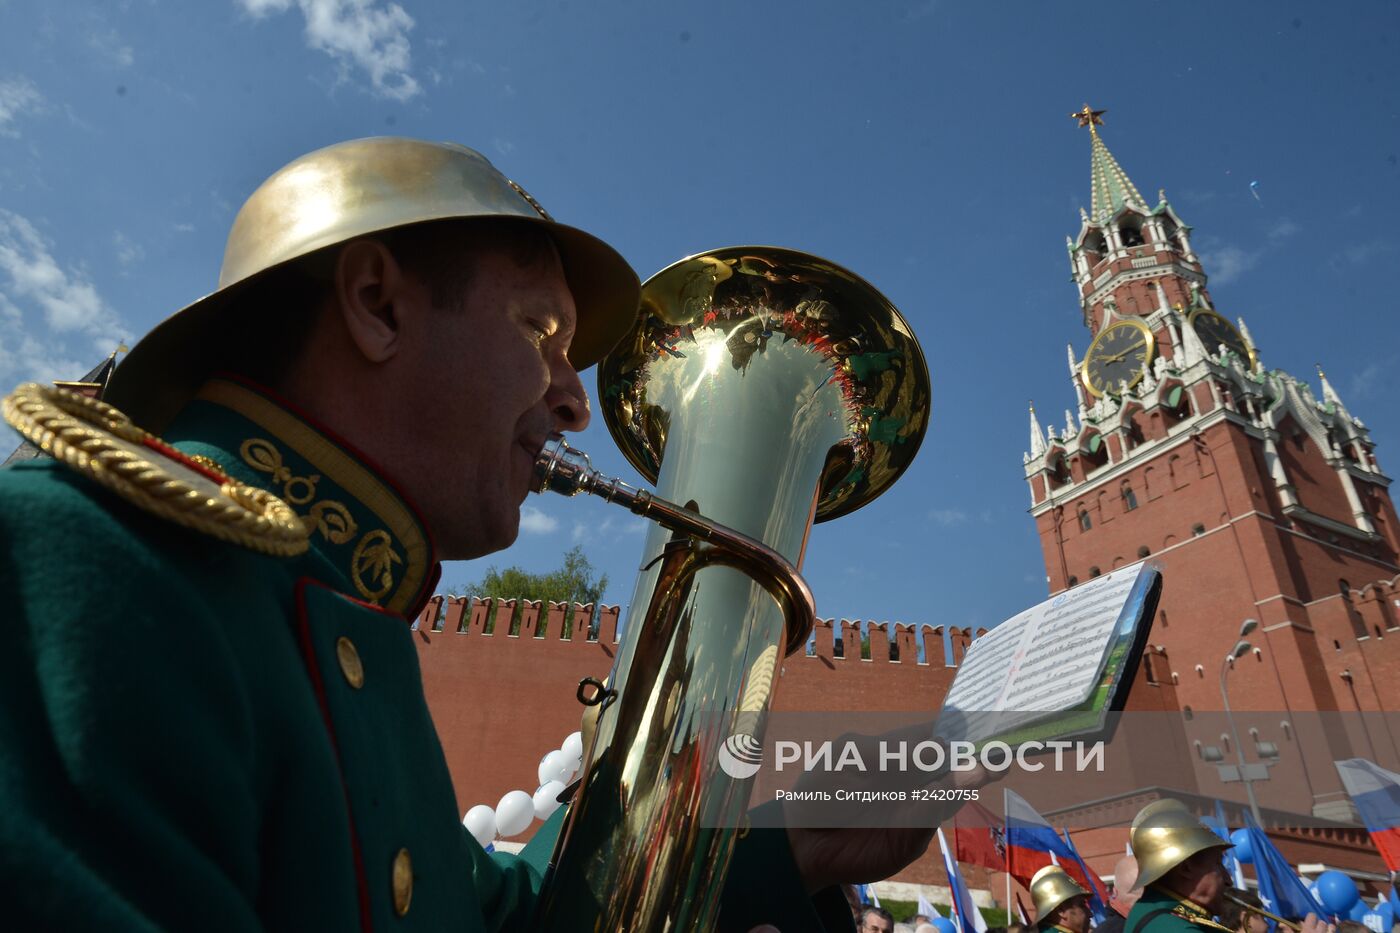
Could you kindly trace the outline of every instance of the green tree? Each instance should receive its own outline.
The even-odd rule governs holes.
[[[547,612],[548,602],[574,602],[594,605],[594,619],[590,626],[590,636],[597,620],[597,607],[608,584],[607,574],[596,576],[596,571],[580,546],[574,546],[563,555],[563,566],[547,573],[533,573],[516,566],[500,569],[492,565],[479,583],[469,584],[464,588],[466,595],[504,599],[539,600]],[[518,636],[522,620],[522,606],[518,603],[511,620],[509,634]],[[494,627],[494,615],[487,628],[488,633]],[[449,589],[450,596],[464,595]],[[571,629],[566,625],[565,637],[569,637]]]

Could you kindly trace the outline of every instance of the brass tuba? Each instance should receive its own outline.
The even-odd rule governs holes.
[[[728,864],[746,810],[755,763],[782,657],[804,648],[815,617],[810,592],[798,572],[812,523],[855,511],[889,487],[912,461],[926,428],[930,385],[921,349],[898,311],[868,283],[833,263],[804,253],[772,247],[733,247],[693,256],[664,269],[644,284],[639,322],[599,368],[599,397],[610,432],[634,467],[658,487],[655,497],[600,476],[576,450],[551,445],[537,463],[538,490],[596,494],[653,519],[632,604],[647,611],[629,618],[608,684],[583,701],[600,704],[597,722],[542,893],[536,928],[545,931],[687,931],[713,928]]]

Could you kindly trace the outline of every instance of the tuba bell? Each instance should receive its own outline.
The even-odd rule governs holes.
[[[798,573],[812,524],[847,514],[876,498],[900,476],[916,454],[927,424],[930,385],[922,351],[902,316],[875,288],[842,267],[803,252],[771,247],[733,247],[688,257],[644,283],[640,318],[621,344],[600,364],[598,394],[609,430],[631,464],[658,489],[654,495],[599,475],[576,450],[552,444],[536,463],[537,490],[598,495],[653,520],[631,607],[646,607],[645,617],[629,616],[609,682],[581,700],[596,705],[597,721],[542,892],[535,928],[545,931],[690,931],[714,927],[727,868],[750,797],[752,757],[761,745],[781,660],[806,645],[815,618],[810,592]]]

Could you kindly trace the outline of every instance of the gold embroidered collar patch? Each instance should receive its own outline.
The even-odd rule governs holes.
[[[200,390],[190,408],[171,425],[170,433],[183,448],[214,456],[223,469],[278,496],[303,517],[317,552],[324,556],[353,587],[352,595],[395,612],[409,612],[422,597],[423,588],[430,585],[435,559],[426,528],[408,502],[356,453],[266,393],[232,379],[213,379]]]
[[[288,505],[264,490],[237,482],[221,472],[190,458],[141,429],[114,407],[68,390],[29,383],[20,386],[0,403],[5,420],[28,440],[60,462],[144,510],[185,527],[260,552],[277,556],[295,556],[308,550],[308,530]]]

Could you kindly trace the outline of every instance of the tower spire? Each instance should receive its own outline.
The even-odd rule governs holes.
[[[1320,380],[1324,402],[1329,403],[1337,407],[1338,409],[1345,410],[1345,406],[1341,399],[1328,379],[1320,364],[1316,364],[1316,369]]]
[[[1126,204],[1139,208],[1144,211],[1150,210],[1145,200],[1126,173],[1108,150],[1097,132],[1097,126],[1102,125],[1102,116],[1106,110],[1094,110],[1086,103],[1081,110],[1069,115],[1077,120],[1080,127],[1088,127],[1091,134],[1091,187],[1092,193],[1091,216],[1096,223],[1104,223]]]
[[[1030,454],[1033,459],[1043,456],[1047,449],[1045,434],[1038,421],[1032,402],[1029,406],[1029,417],[1031,446]]]

